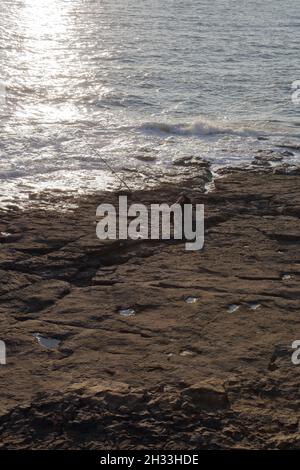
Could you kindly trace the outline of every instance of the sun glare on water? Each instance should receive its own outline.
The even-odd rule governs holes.
[[[21,66],[20,74],[23,84],[32,92],[28,100],[24,102],[18,111],[19,117],[44,121],[64,121],[75,117],[77,109],[69,102],[61,97],[67,95],[68,85],[68,78],[71,74],[72,60],[72,54],[70,50],[66,51],[66,39],[69,33],[70,19],[69,10],[71,2],[59,0],[25,0],[20,13],[19,21],[20,31],[23,39],[22,46],[18,61]],[[34,99],[35,95],[38,99],[35,103]]]
[[[25,6],[23,19],[25,28],[27,29],[27,34],[33,39],[39,39],[42,41],[55,37],[56,35],[65,33],[66,25],[63,18],[66,2],[62,2],[58,0],[25,0]]]

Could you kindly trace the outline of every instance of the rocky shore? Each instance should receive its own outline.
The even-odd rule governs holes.
[[[170,179],[156,188],[132,193],[128,202],[174,202],[183,191],[195,202],[205,204],[206,221],[205,246],[201,252],[186,252],[182,241],[99,241],[95,233],[95,211],[100,202],[116,203],[118,193],[102,193],[80,199],[77,208],[67,212],[32,209],[2,211],[0,225],[0,302],[1,340],[6,341],[7,365],[1,365],[0,449],[123,449],[146,448],[169,449],[281,449],[300,448],[299,414],[300,400],[300,367],[291,362],[293,340],[300,340],[300,224],[300,171],[282,166],[275,169],[258,161],[257,169],[230,171],[215,182],[215,190],[204,194],[204,185],[210,178],[210,171],[204,163],[190,173],[191,162],[180,161],[185,178],[180,184],[172,184]]]

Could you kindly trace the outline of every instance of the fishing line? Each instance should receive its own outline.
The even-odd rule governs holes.
[[[99,151],[98,151],[91,146],[91,145],[86,142],[86,143],[88,146],[92,151],[92,152],[96,153],[99,158],[106,166],[119,180],[129,191],[129,192],[133,192],[132,191],[131,189],[123,178],[121,178],[115,169],[100,155]]]

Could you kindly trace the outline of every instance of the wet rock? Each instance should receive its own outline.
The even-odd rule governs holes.
[[[254,158],[252,162],[252,165],[257,166],[264,166],[268,167],[272,164],[277,164],[281,162],[284,158],[289,156],[288,153],[284,152],[276,152],[273,150],[259,150]]]
[[[202,159],[198,157],[192,156],[188,156],[184,157],[181,157],[174,160],[173,161],[173,165],[176,166],[180,166],[187,167],[196,166],[202,168],[209,168],[210,164],[211,163],[206,160]]]
[[[300,167],[295,165],[283,164],[273,170],[275,174],[282,175],[288,175],[292,176],[296,175],[300,175]]]

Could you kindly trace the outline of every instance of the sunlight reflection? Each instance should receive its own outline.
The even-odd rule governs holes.
[[[31,91],[27,101],[23,101],[16,113],[19,118],[34,119],[39,119],[44,122],[75,120],[77,112],[76,107],[68,99],[72,98],[70,82],[75,61],[70,50],[66,51],[66,43],[65,39],[68,34],[70,19],[70,10],[71,2],[59,0],[25,0],[19,23],[22,30],[23,44],[21,62],[22,83]]]
[[[63,8],[66,2],[60,2],[57,0],[25,0],[25,6],[23,23],[27,29],[25,32],[30,38],[35,40],[40,39],[51,39],[55,38],[57,34],[63,34],[67,28],[63,18],[64,13]]]

